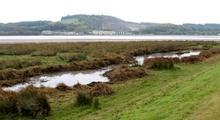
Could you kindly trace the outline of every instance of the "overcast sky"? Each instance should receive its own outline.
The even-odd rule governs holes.
[[[172,23],[180,24],[185,23],[220,23],[220,0],[0,0],[0,21],[5,23],[9,22],[26,21],[45,20],[58,21],[61,17],[66,15],[83,14],[91,14],[106,15],[110,15],[118,17],[127,21],[142,22]]]

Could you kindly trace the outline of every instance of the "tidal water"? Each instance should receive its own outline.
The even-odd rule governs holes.
[[[179,41],[220,41],[220,36],[208,36],[190,35],[138,35],[120,36],[98,36],[90,35],[86,35],[84,36],[0,36],[0,44],[4,44],[6,43],[10,44],[17,43],[35,43],[62,42],[109,42],[118,42],[137,41],[162,41],[166,40]]]

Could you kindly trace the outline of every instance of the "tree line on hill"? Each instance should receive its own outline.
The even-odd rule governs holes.
[[[170,24],[145,23],[140,23],[128,22],[115,17],[102,15],[73,15],[71,16],[67,16],[63,17],[60,21],[56,22],[48,21],[38,21],[26,22],[8,23],[6,24],[0,23],[0,35],[42,35],[43,30],[44,31],[53,31],[56,33],[61,32],[63,33],[68,32],[72,32],[76,33],[80,35],[87,35],[92,33],[92,31],[109,31],[129,33],[136,35],[216,35],[220,34],[220,24],[184,24],[180,25]]]

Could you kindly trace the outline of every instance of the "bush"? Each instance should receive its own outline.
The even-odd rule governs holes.
[[[79,53],[61,53],[56,55],[62,60],[67,62],[78,61],[86,60],[87,58],[87,56],[83,54]]]
[[[146,66],[147,66],[152,69],[160,69],[158,70],[165,69],[173,69],[174,67],[174,62],[175,60],[171,58],[155,58],[151,59],[145,59],[144,64]]]
[[[114,92],[113,89],[109,86],[105,84],[101,83],[97,83],[99,84],[95,84],[93,88],[89,91],[89,94],[92,96],[98,96],[105,95],[103,96],[107,95],[111,95],[115,93]]]
[[[0,90],[0,113],[6,114],[11,113],[17,113],[16,102],[17,104],[17,94],[14,92],[6,92],[2,90]]]
[[[71,88],[63,83],[59,83],[61,84],[57,84],[59,85],[55,88],[61,91],[71,90]]]
[[[43,117],[49,114],[50,110],[50,106],[47,100],[46,96],[41,93],[35,88],[31,86],[23,90],[19,93],[19,96],[17,102],[17,107],[20,115],[29,116],[31,116],[37,118]]]
[[[91,106],[93,102],[93,97],[90,96],[85,93],[80,92],[78,93],[77,94],[75,104],[78,106]]]

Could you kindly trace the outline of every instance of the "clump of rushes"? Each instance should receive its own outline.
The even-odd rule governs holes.
[[[201,62],[206,58],[202,56],[191,56],[189,57],[185,57],[181,59],[181,62],[194,64],[195,63]]]
[[[41,118],[48,115],[50,111],[50,106],[45,95],[36,88],[35,88],[32,86],[29,87],[17,93],[8,91],[4,91],[0,89],[0,113],[4,115],[6,115],[10,113],[18,114],[22,116],[31,116],[35,118]]]
[[[61,90],[59,91],[64,91],[71,90],[71,88],[65,84],[63,83],[61,83],[57,85],[56,89]]]
[[[94,101],[93,105],[94,109],[100,109],[100,103],[98,98],[97,97]]]
[[[91,106],[93,102],[93,97],[87,94],[82,92],[78,92],[76,96],[76,98],[75,105],[78,106]]]
[[[147,75],[147,73],[145,69],[141,67],[136,67],[122,66],[118,66],[120,67],[116,67],[110,71],[107,72],[103,75],[109,78],[110,80],[110,82],[114,82],[123,81],[129,79],[136,78],[145,77],[143,76]]]
[[[98,98],[92,98],[94,97],[85,92],[77,92],[75,103],[75,105],[79,107],[86,106],[93,107],[95,109],[100,109],[100,103]]]
[[[17,101],[17,94],[14,92],[6,92],[0,89],[0,113],[2,114],[17,113],[17,109],[16,105]]]
[[[87,56],[85,54],[77,53],[60,53],[56,55],[62,60],[67,62],[78,61],[82,61],[87,59]]]
[[[166,69],[173,69],[174,67],[174,63],[175,59],[169,58],[154,58],[152,59],[146,59],[145,58],[144,65],[148,67],[148,68],[161,70]]]
[[[114,92],[112,88],[108,85],[103,83],[98,83],[93,86],[95,87],[92,87],[92,88],[89,92],[90,95],[93,96],[103,96],[110,95],[114,94]]]
[[[47,99],[45,95],[44,95],[35,88],[31,86],[25,89],[20,92],[19,91],[19,96],[17,100],[17,108],[19,112],[20,115],[27,116],[31,116],[35,118],[40,118],[49,115],[50,110],[50,106]]]

